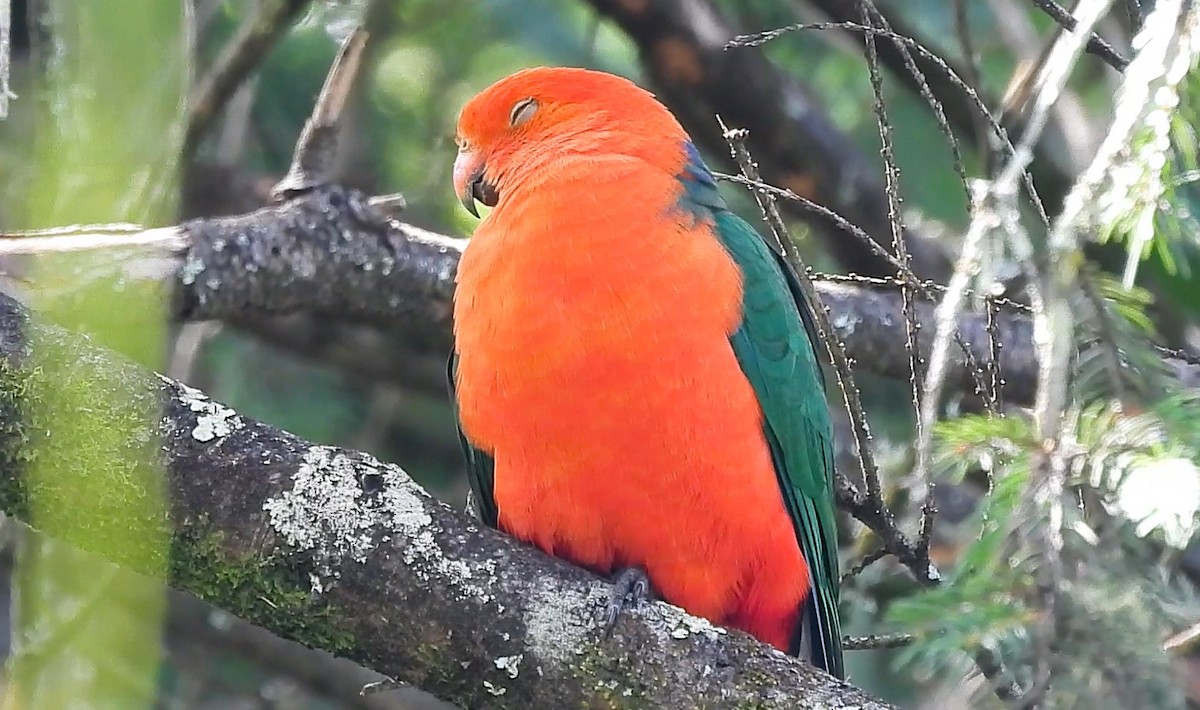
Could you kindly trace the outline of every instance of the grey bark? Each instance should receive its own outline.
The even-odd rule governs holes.
[[[283,205],[233,217],[195,220],[182,226],[190,245],[177,272],[173,316],[183,320],[221,319],[238,324],[251,323],[265,315],[313,312],[346,321],[373,324],[385,333],[378,341],[401,352],[445,354],[450,345],[454,278],[464,241],[381,216],[360,192],[333,186],[320,188]],[[909,358],[904,348],[905,325],[899,291],[818,282],[833,323],[858,369],[893,378],[908,379]],[[1021,404],[1031,402],[1037,376],[1030,319],[1026,315],[1005,310],[996,316],[1004,401]],[[959,329],[979,364],[991,358],[985,316],[968,314],[960,318]],[[950,387],[971,394],[975,383],[960,351],[952,349],[955,361],[947,376]],[[919,303],[921,357],[927,357],[934,330],[932,304]],[[1167,363],[1186,382],[1200,377],[1200,367],[1173,359]],[[395,357],[396,380],[411,379],[410,357]]]
[[[478,524],[426,494],[401,468],[358,452],[317,445],[242,417],[191,388],[144,371],[56,327],[33,323],[17,302],[0,295],[0,402],[7,404],[0,415],[0,489],[10,513],[24,514],[17,495],[26,438],[20,434],[22,399],[38,389],[37,357],[26,343],[38,342],[74,364],[68,376],[101,385],[108,398],[91,404],[101,415],[127,401],[161,403],[163,416],[136,433],[161,440],[172,538],[172,584],[222,607],[250,604],[238,613],[281,636],[320,646],[464,707],[886,708],[885,704],[739,632],[725,631],[662,603],[645,604],[622,617],[610,638],[599,634],[594,619],[610,588],[604,581]],[[87,548],[88,540],[69,541]]]

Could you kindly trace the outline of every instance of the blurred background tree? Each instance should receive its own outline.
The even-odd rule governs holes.
[[[248,211],[267,203],[269,187],[286,172],[294,143],[340,40],[360,21],[371,33],[369,55],[338,155],[338,180],[371,193],[404,192],[407,221],[444,233],[468,235],[476,221],[463,211],[449,188],[457,110],[474,93],[513,70],[542,64],[587,66],[621,74],[652,87],[663,70],[661,47],[610,18],[613,3],[566,0],[395,1],[195,0],[103,11],[121,31],[103,25],[75,0],[13,0],[13,87],[18,97],[0,130],[3,228],[25,228],[85,221],[131,220],[154,225]],[[1193,541],[1200,498],[1196,390],[1160,371],[1154,345],[1200,353],[1200,307],[1196,121],[1200,97],[1195,74],[1183,81],[1165,144],[1142,138],[1151,170],[1106,193],[1110,217],[1087,250],[1092,299],[1082,308],[1081,350],[1073,371],[1072,436],[1079,449],[1068,482],[1072,494],[1112,514],[1080,513],[1068,521],[1063,563],[1076,570],[1058,617],[1057,680],[1047,706],[1174,707],[1200,698],[1200,661],[1185,643],[1163,654],[1166,637],[1200,620],[1200,545]],[[948,395],[944,412],[965,415],[940,424],[934,452],[940,508],[932,554],[950,583],[924,594],[894,563],[873,566],[846,585],[847,633],[907,632],[919,637],[908,648],[852,653],[848,666],[856,684],[902,705],[944,708],[996,704],[962,651],[988,645],[1019,669],[1036,666],[1031,632],[1044,614],[1033,578],[1040,516],[1021,504],[1035,471],[1036,436],[1025,412],[1011,405],[1004,421],[982,416],[979,396]],[[162,309],[110,294],[74,296],[49,314],[84,331],[92,313],[118,317],[100,330],[103,343],[128,343],[138,357],[249,415],[318,442],[365,450],[402,465],[434,493],[459,506],[466,489],[444,384],[444,344],[414,341],[345,319],[321,315],[249,316],[231,322],[171,324],[169,334],[153,330]],[[235,623],[180,602],[167,612],[170,659],[159,679],[161,705],[186,707],[407,707],[411,699],[360,698],[346,690],[373,677],[244,630],[240,646],[212,628]],[[876,0],[893,27],[946,59],[1017,134],[1029,110],[1031,80],[1061,28],[1028,0]],[[941,253],[939,278],[946,278],[972,214],[947,138],[901,65],[885,61],[883,89],[907,225]],[[749,52],[762,52],[815,101],[795,110],[825,113],[879,190],[885,174],[873,91],[860,33],[836,28],[791,34]],[[1038,143],[1032,172],[1051,215],[1096,153],[1108,127],[1121,74],[1095,55],[1080,60]],[[915,429],[909,382],[858,375],[885,484],[906,520],[915,518],[921,482],[912,478]],[[715,9],[731,26],[754,32],[799,22],[858,19],[854,4],[811,0],[640,2],[698,16]],[[968,175],[989,176],[1004,159],[984,125],[958,110],[963,99],[930,74],[955,128]],[[893,274],[849,252],[828,233],[792,216],[792,228],[807,262],[820,272]],[[246,51],[247,77],[200,118],[179,99],[211,81],[231,46]],[[1028,302],[1021,260],[994,245],[975,286]],[[1120,3],[1096,28],[1123,55],[1153,2]],[[783,187],[840,190],[844,176],[822,174],[820,162]],[[872,548],[870,536],[847,535],[846,566]],[[734,206],[755,224],[758,210],[746,192],[727,189]],[[712,165],[729,166],[722,145],[705,145]],[[838,458],[849,470],[858,467],[846,436]],[[1157,180],[1163,194],[1138,202],[1138,189]]]

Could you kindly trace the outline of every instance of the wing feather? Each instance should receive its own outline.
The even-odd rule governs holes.
[[[730,339],[736,356],[757,395],[764,415],[764,426],[786,508],[791,515],[802,552],[809,567],[812,589],[803,611],[798,643],[810,651],[810,661],[840,678],[843,673],[838,597],[837,529],[832,496],[833,457],[832,429],[825,397],[824,381],[815,348],[817,340],[811,314],[794,273],[748,224],[730,212],[716,212],[715,221],[720,239],[744,273],[743,323]]]
[[[457,408],[456,386],[457,352],[452,352],[448,360],[447,376],[451,405],[454,412],[457,434],[464,454],[467,476],[470,488],[470,503],[474,513],[481,521],[492,527],[496,527],[498,523],[498,512],[494,497],[494,461],[492,457],[470,443],[463,431]]]

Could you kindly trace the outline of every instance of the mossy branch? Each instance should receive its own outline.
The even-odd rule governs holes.
[[[525,707],[886,708],[885,704],[739,632],[722,630],[662,603],[647,604],[623,617],[608,639],[597,630],[594,616],[607,596],[606,582],[482,526],[429,496],[401,469],[363,453],[316,445],[241,416],[190,387],[147,372],[55,326],[37,323],[12,299],[0,295],[0,504],[18,519],[26,514],[27,485],[54,486],[53,480],[28,484],[21,474],[31,456],[56,445],[53,422],[36,421],[38,408],[26,406],[44,390],[45,370],[29,366],[32,342],[76,363],[58,389],[87,385],[111,394],[111,400],[92,402],[94,411],[127,417],[130,401],[162,408],[161,420],[139,422],[130,450],[162,452],[171,515],[158,522],[170,536],[170,584],[284,636],[341,655],[464,707]],[[68,543],[88,550],[89,534]],[[38,432],[36,450],[29,446],[29,432]]]

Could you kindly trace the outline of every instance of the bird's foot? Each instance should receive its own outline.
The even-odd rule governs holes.
[[[601,623],[605,635],[610,634],[614,627],[622,611],[630,610],[649,598],[651,587],[650,581],[645,571],[637,567],[627,567],[621,569],[613,579],[613,587],[608,601],[603,610],[603,617]]]

